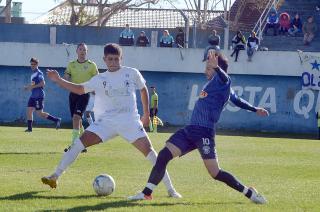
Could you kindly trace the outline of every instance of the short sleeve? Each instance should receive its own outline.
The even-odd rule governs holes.
[[[65,74],[71,75],[71,63],[69,63],[66,70],[65,69]]]
[[[136,68],[135,70],[135,81],[136,89],[139,90],[143,89],[145,86],[146,81],[145,80],[141,74]]]
[[[38,75],[38,78],[39,82],[44,81],[44,77],[42,73]]]
[[[80,84],[84,87],[85,94],[86,93],[92,92],[96,90],[99,84],[98,81],[98,77],[94,76],[96,77],[91,78],[90,80]]]
[[[92,71],[92,76],[94,76],[98,74],[99,74],[98,69],[95,63],[93,61],[92,64],[92,68],[91,73]]]

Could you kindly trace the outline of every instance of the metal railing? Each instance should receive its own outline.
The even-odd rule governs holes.
[[[272,8],[276,8],[278,3],[279,3],[279,0],[269,0],[269,1],[266,6],[260,17],[255,25],[253,29],[254,32],[256,32],[257,36],[260,40],[260,42],[263,38],[263,33],[266,26],[266,22],[270,12]]]

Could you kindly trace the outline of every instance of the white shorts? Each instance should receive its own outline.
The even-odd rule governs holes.
[[[118,120],[102,119],[98,119],[87,128],[85,129],[87,130],[94,133],[100,137],[103,142],[106,142],[112,138],[118,135],[125,139],[126,140],[130,143],[132,143],[138,139],[140,138],[147,137],[147,134],[140,119],[138,118],[139,119],[124,120],[120,121]]]
[[[87,107],[86,106],[86,111],[93,111],[94,106],[95,96],[91,94],[90,95],[90,96]]]

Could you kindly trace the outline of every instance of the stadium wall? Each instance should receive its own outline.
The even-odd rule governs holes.
[[[270,116],[266,118],[260,118],[253,113],[239,110],[231,105],[227,105],[220,120],[218,127],[225,129],[234,129],[283,132],[310,133],[315,134],[317,130],[315,112],[320,104],[320,97],[317,91],[301,89],[301,68],[298,55],[294,52],[257,52],[252,63],[247,62],[242,51],[238,63],[230,62],[230,71],[233,82],[233,87],[239,95],[253,104],[267,108],[270,112]],[[140,69],[149,86],[153,85],[157,87],[159,98],[159,116],[164,121],[174,125],[183,125],[188,123],[197,95],[206,81],[203,75],[204,65],[201,61],[203,53],[203,49],[185,49],[180,52],[178,49],[152,48],[124,47],[124,65],[134,66]],[[1,54],[0,59],[0,104],[2,111],[0,117],[0,122],[18,122],[25,121],[25,109],[30,93],[23,90],[23,86],[29,83],[30,77],[29,58],[33,56],[40,58],[40,68],[45,71],[46,67],[57,68],[62,75],[68,61],[75,58],[75,46],[71,46],[27,43],[0,43]],[[47,78],[45,110],[49,112],[62,117],[65,123],[71,121],[68,109],[68,93],[51,82]],[[101,72],[105,67],[102,60],[103,46],[89,45],[89,58],[96,62]],[[231,52],[225,52],[227,56]],[[139,102],[139,110],[142,107]],[[44,121],[36,119],[40,122]]]

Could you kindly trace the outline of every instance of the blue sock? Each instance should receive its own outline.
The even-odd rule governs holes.
[[[28,130],[31,131],[32,131],[32,120],[29,120],[27,121],[28,125]]]
[[[49,120],[54,121],[52,122],[57,122],[59,119],[56,117],[52,116],[49,114],[47,118]]]

